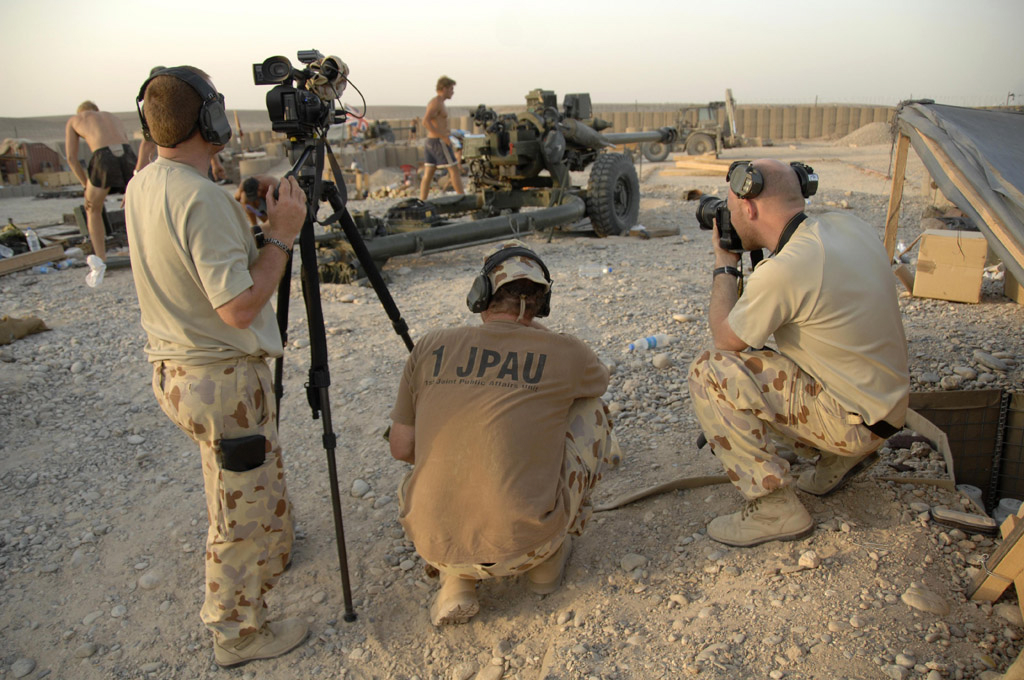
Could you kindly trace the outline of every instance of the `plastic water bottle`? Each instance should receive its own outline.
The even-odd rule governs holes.
[[[29,248],[31,252],[39,251],[41,248],[41,244],[38,236],[32,228],[26,228],[24,231]]]
[[[33,272],[39,274],[46,274],[55,271],[54,267],[52,262],[48,262],[41,265],[34,266],[32,269]]]
[[[0,258],[9,258],[14,256],[14,251],[10,248],[5,245],[0,244]]]
[[[675,341],[674,336],[663,334],[654,335],[640,338],[628,344],[626,350],[628,352],[647,350],[662,347]]]
[[[612,272],[612,268],[595,263],[587,263],[579,266],[579,276],[589,278],[599,277],[599,276]]]

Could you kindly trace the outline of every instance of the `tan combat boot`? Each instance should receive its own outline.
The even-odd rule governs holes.
[[[874,465],[880,459],[876,451],[862,456],[842,456],[822,451],[814,469],[801,474],[797,482],[797,487],[802,491],[819,496],[826,496],[840,489],[852,478]]]
[[[430,608],[430,616],[432,624],[436,626],[464,623],[478,613],[479,607],[476,591],[476,581],[447,574],[441,570],[440,575],[440,588]]]
[[[214,641],[215,663],[222,667],[236,666],[253,660],[273,658],[285,654],[299,645],[308,635],[308,624],[300,618],[291,618],[278,622],[266,622],[256,633],[220,642]]]
[[[572,551],[572,539],[571,535],[566,535],[560,547],[544,561],[526,573],[528,590],[539,595],[546,595],[552,593],[558,589],[561,583],[567,563]]]
[[[718,542],[739,547],[748,547],[774,540],[792,540],[803,537],[813,531],[814,523],[810,515],[797,498],[795,492],[789,487],[783,487],[769,494],[747,502],[741,511],[728,515],[719,516],[708,524],[707,533],[709,537]]]

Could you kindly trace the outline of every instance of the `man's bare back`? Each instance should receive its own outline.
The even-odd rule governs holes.
[[[83,111],[70,118],[67,124],[66,131],[73,131],[79,138],[84,139],[92,152],[101,147],[129,143],[130,141],[120,120],[114,114],[103,111]]]
[[[102,260],[106,258],[105,227],[102,218],[103,202],[110,191],[123,192],[137,160],[122,122],[113,114],[101,111],[89,100],[78,107],[78,112],[67,121],[65,135],[66,154],[69,167],[85,189],[85,210],[93,253]],[[94,156],[90,160],[88,174],[79,161],[79,140],[84,138]]]

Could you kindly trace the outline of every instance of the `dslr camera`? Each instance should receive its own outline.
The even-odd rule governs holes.
[[[710,230],[717,224],[719,232],[719,248],[740,254],[744,250],[740,237],[731,224],[731,216],[726,201],[712,196],[702,196],[695,215],[701,229]],[[750,160],[734,161],[729,167],[726,178],[730,188],[740,199],[750,199],[760,194],[764,187],[764,178]],[[818,187],[818,176],[810,166],[799,162],[790,162],[791,166],[798,178],[802,195],[806,199],[814,195]]]
[[[331,124],[345,121],[345,113],[336,111],[333,101],[339,98],[347,85],[348,67],[338,56],[326,56],[315,50],[300,50],[297,55],[304,68],[295,69],[287,58],[282,56],[270,57],[260,64],[253,64],[253,76],[255,85],[275,85],[266,95],[266,103],[273,130],[300,139],[312,136],[319,131],[324,133]]]

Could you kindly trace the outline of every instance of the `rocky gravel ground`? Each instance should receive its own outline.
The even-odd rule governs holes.
[[[384,678],[433,680],[681,678],[975,678],[1007,668],[1021,650],[1022,620],[1012,589],[997,605],[969,602],[964,595],[973,575],[997,546],[994,540],[929,522],[929,507],[965,508],[960,496],[944,490],[865,477],[828,498],[802,497],[819,526],[803,540],[734,550],[708,540],[704,527],[711,517],[737,509],[740,496],[726,485],[671,492],[598,514],[571,557],[566,586],[548,597],[533,596],[513,578],[482,584],[480,614],[469,625],[434,629],[425,611],[435,587],[396,520],[395,490],[407,467],[391,459],[382,437],[406,353],[371,289],[354,285],[323,286],[332,382],[330,393],[356,622],[345,623],[321,422],[311,418],[303,390],[309,362],[309,336],[295,281],[281,416],[287,475],[300,532],[293,566],[268,598],[273,616],[307,616],[312,630],[309,642],[286,657],[227,670],[213,666],[210,638],[199,621],[205,518],[199,458],[192,444],[165,419],[152,395],[130,271],[112,270],[98,289],[85,287],[83,268],[47,274],[17,273],[0,278],[0,314],[41,317],[52,329],[0,349],[0,678]],[[651,230],[675,231],[664,238],[596,237],[586,234],[529,235],[526,240],[546,261],[555,280],[551,328],[581,336],[614,370],[606,400],[611,404],[625,459],[597,491],[598,503],[678,477],[721,474],[714,457],[694,446],[699,433],[686,390],[687,364],[710,343],[705,318],[712,260],[708,234],[697,229],[689,188],[725,195],[721,178],[660,176],[667,164],[643,164],[641,222]],[[901,297],[915,391],[1000,387],[1021,390],[1024,308],[1001,295],[1001,282],[987,278],[979,305]],[[428,256],[395,258],[385,267],[394,299],[416,339],[433,327],[473,322],[463,301],[488,245]],[[809,162],[821,172],[822,189],[808,210],[851,210],[880,230],[885,221],[889,145],[853,146],[824,143],[756,150],[762,155]],[[910,243],[932,198],[919,190],[922,169],[912,162],[899,239]],[[661,331],[676,341],[654,352],[624,354],[627,342]],[[48,209],[24,198],[3,202],[15,221]],[[590,279],[577,275],[584,262],[611,266],[612,273]],[[354,205],[380,211],[385,202]]]

